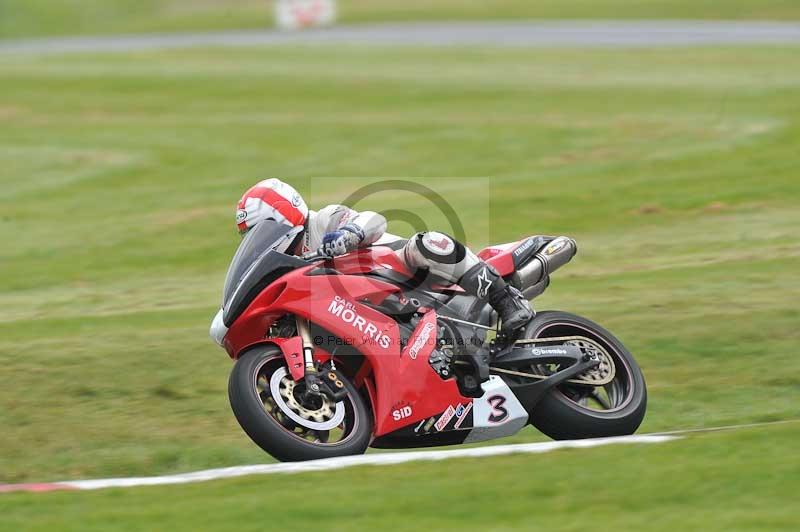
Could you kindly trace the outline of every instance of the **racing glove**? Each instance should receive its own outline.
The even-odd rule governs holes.
[[[356,225],[348,224],[335,231],[324,233],[322,245],[317,252],[321,255],[330,258],[345,254],[358,248],[364,238],[364,231]]]

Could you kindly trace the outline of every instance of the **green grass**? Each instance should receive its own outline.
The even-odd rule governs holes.
[[[800,465],[795,456],[800,429],[796,424],[734,432],[709,434],[660,444],[614,446],[592,449],[565,450],[543,455],[525,455],[415,463],[386,467],[364,467],[302,475],[269,475],[191,485],[75,493],[0,495],[0,521],[9,530],[29,531],[222,530],[304,530],[321,527],[327,530],[504,530],[548,530],[581,531],[594,528],[659,531],[739,531],[796,530],[800,525],[796,512],[796,494]]]
[[[426,0],[372,0],[368,1],[339,0],[340,20],[344,23],[379,22],[417,20],[538,19],[661,19],[668,18],[703,19],[754,19],[783,20],[800,18],[800,6],[792,0],[593,0],[493,0],[489,1],[441,0],[434,2]],[[211,30],[242,28],[262,28],[272,25],[272,6],[267,0],[227,0],[223,2],[203,0],[73,0],[56,2],[52,0],[0,0],[0,38],[52,35]]]
[[[800,393],[799,322],[800,201],[800,55],[797,48],[583,51],[302,48],[277,47],[247,50],[201,50],[62,57],[0,57],[0,365],[0,482],[174,472],[267,460],[237,426],[227,404],[226,381],[231,362],[207,339],[207,325],[216,308],[227,263],[237,243],[232,207],[245,187],[266,176],[281,176],[299,186],[313,207],[341,199],[366,181],[347,176],[416,176],[445,193],[463,218],[473,247],[536,233],[573,235],[580,244],[579,256],[558,274],[538,306],[585,313],[615,331],[639,358],[650,386],[650,407],[642,431],[798,418]],[[406,205],[427,217],[432,209],[419,199],[383,194],[359,206],[380,209]],[[509,441],[528,441],[541,437],[529,428]],[[568,499],[560,499],[560,515],[568,514]],[[497,462],[512,467],[518,457]]]

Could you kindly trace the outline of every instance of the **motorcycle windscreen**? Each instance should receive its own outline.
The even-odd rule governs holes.
[[[227,273],[223,291],[222,307],[225,308],[241,283],[259,260],[270,251],[285,252],[296,236],[302,231],[304,227],[291,227],[287,225],[269,220],[265,220],[259,223],[244,236],[232,260]]]

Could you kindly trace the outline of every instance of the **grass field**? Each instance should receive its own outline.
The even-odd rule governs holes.
[[[495,0],[481,1],[459,0],[369,0],[338,0],[340,20],[345,23],[421,20],[458,20],[535,18],[540,19],[656,19],[673,18],[696,19],[754,19],[783,20],[800,18],[800,5],[794,0],[594,0]],[[0,0],[0,38],[40,35],[91,34],[128,32],[194,31],[242,28],[263,28],[272,24],[272,9],[269,0],[226,0],[222,2],[207,0],[73,0],[55,3],[51,0]]]
[[[227,405],[226,381],[231,362],[207,339],[207,325],[217,306],[224,272],[236,244],[232,206],[245,187],[266,176],[281,176],[298,185],[313,206],[340,199],[364,182],[348,176],[421,176],[444,193],[463,217],[474,247],[535,233],[568,234],[578,239],[580,252],[537,305],[587,314],[616,332],[639,358],[650,387],[650,406],[642,431],[799,418],[800,364],[798,357],[800,226],[800,54],[798,48],[584,51],[385,49],[276,47],[250,50],[202,50],[62,57],[0,56],[0,368],[0,481],[37,481],[117,475],[154,474],[267,460],[237,427]],[[361,501],[382,517],[426,510],[419,519],[449,526],[477,496],[503,520],[498,529],[522,528],[537,506],[542,525],[563,518],[575,530],[602,517],[630,528],[643,524],[700,530],[704,523],[728,523],[727,530],[781,528],[793,517],[781,509],[798,485],[795,427],[717,435],[651,448],[614,448],[560,453],[552,457],[510,457],[479,463],[398,466],[388,478],[365,469],[338,476],[271,477],[192,487],[83,494],[0,497],[0,519],[42,527],[64,518],[86,529],[113,518],[121,530],[200,507],[217,508],[215,527],[240,509],[240,528],[260,526],[255,516],[280,522],[288,517],[268,511],[311,484],[334,501]],[[627,514],[619,514],[618,490],[633,496]],[[379,196],[371,208],[397,207],[398,197]],[[587,496],[596,512],[574,513],[574,503]],[[499,493],[518,485],[525,507]],[[509,441],[527,441],[540,437],[529,428]],[[698,495],[715,474],[705,500]],[[439,176],[475,176],[453,182]],[[343,519],[356,510],[339,508]]]
[[[594,527],[656,531],[735,531],[796,530],[800,524],[795,507],[800,464],[794,456],[800,431],[796,424],[728,433],[716,433],[668,443],[560,451],[553,455],[522,455],[481,459],[465,459],[387,467],[362,467],[334,472],[256,477],[196,485],[90,492],[0,496],[0,524],[7,523],[7,530],[51,531],[204,530],[304,530],[321,527],[334,531],[389,529],[402,531],[431,530],[548,530],[581,531]],[[299,494],[312,503],[298,503]]]

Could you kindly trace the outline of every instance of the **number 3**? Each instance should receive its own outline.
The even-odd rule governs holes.
[[[503,406],[506,401],[506,397],[499,395],[494,395],[486,400],[491,405],[492,409],[487,420],[491,423],[500,423],[506,420],[509,415],[508,410]]]

